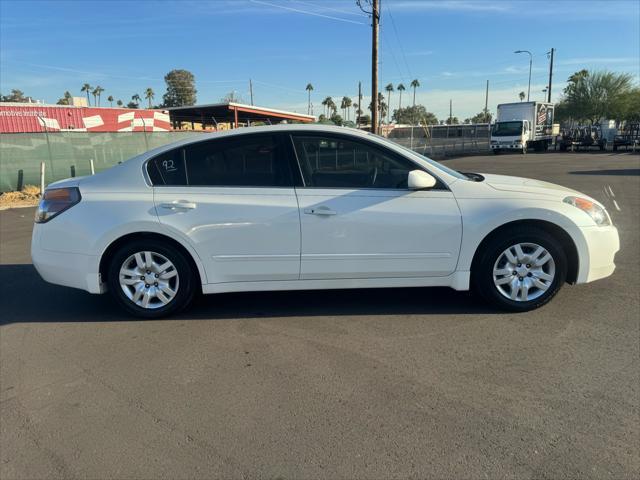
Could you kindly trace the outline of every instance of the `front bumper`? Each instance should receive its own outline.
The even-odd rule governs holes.
[[[522,144],[491,144],[490,146],[493,150],[497,149],[501,150],[506,149],[515,149],[520,150],[524,147],[523,146]]]
[[[594,281],[611,275],[615,269],[615,254],[620,250],[620,244],[618,231],[615,226],[601,227],[593,226],[595,227],[584,227],[580,228],[584,241],[584,251],[580,252],[580,266],[577,283],[585,283]]]
[[[93,293],[102,293],[106,290],[100,281],[99,266],[100,257],[89,255],[55,251],[42,248],[40,240],[42,225],[35,224],[32,237],[31,251],[32,263],[42,278],[49,283],[81,289]]]

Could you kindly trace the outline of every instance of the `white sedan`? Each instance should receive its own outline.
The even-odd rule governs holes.
[[[462,291],[472,288],[493,305],[516,312],[541,307],[555,295],[564,283],[585,283],[611,275],[620,238],[604,206],[584,194],[549,183],[522,178],[457,172],[378,136],[346,128],[320,126],[284,125],[241,129],[201,136],[149,151],[97,175],[66,180],[49,185],[36,212],[32,243],[32,261],[44,280],[97,294],[107,291],[130,313],[147,318],[166,316],[186,307],[197,292],[213,293],[237,291],[446,286]]]

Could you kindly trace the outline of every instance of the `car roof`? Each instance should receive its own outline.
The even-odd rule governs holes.
[[[303,124],[280,124],[276,125],[248,127],[243,127],[235,129],[197,134],[191,137],[167,144],[161,146],[144,153],[139,156],[146,158],[165,152],[174,148],[214,139],[263,133],[302,132],[339,133],[363,138],[372,136],[369,132],[349,127],[342,127],[333,125]]]

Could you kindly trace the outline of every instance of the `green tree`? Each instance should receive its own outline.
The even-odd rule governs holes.
[[[87,102],[88,106],[90,106],[90,100],[89,96],[93,89],[93,87],[88,83],[84,83],[81,89],[81,92],[86,92]]]
[[[145,97],[148,101],[148,108],[151,109],[152,107],[152,101],[155,95],[155,94],[152,88],[151,87],[147,87],[144,94]]]
[[[320,103],[323,105],[324,109],[324,115],[326,118],[329,110],[329,104],[332,103],[333,103],[333,101],[331,97],[327,97]]]
[[[398,124],[420,125],[429,125],[438,124],[438,120],[434,114],[427,111],[423,105],[417,105],[404,108],[400,108],[394,111],[393,118]]]
[[[114,97],[111,95],[110,94],[107,99],[107,101],[111,102],[110,103],[110,107],[114,107],[113,106]]]
[[[131,98],[132,102],[136,105],[135,108],[139,108],[139,104],[141,100],[141,99],[140,95],[136,93]]]
[[[448,125],[455,125],[460,124],[460,123],[459,119],[456,116],[447,118],[445,123]]]
[[[401,109],[402,107],[402,92],[406,90],[405,86],[401,83],[397,85],[396,89],[399,93],[399,104],[398,109]]]
[[[134,101],[133,100],[127,103],[127,108],[134,109],[138,109],[139,105]]]
[[[389,112],[391,105],[391,92],[395,91],[394,90],[394,87],[392,83],[390,83],[385,86],[385,90],[387,91],[387,103],[389,108],[387,108],[387,123],[389,123]]]
[[[483,109],[483,110],[472,117],[468,118],[464,120],[464,123],[470,124],[485,123],[490,123],[492,119],[492,114],[487,110]]]
[[[118,107],[122,107],[123,105],[123,101],[120,99],[118,99],[116,103]]]
[[[587,121],[595,125],[602,118],[608,119],[625,120],[630,114],[628,105],[633,104],[634,96],[634,90],[637,91],[637,87],[633,85],[633,78],[631,74],[602,71],[590,72],[586,70],[582,70],[570,76],[563,92],[563,96],[558,106],[557,118],[561,121],[571,119],[581,122]]]
[[[351,106],[353,103],[351,98],[345,95],[342,99],[341,104],[341,108],[343,111],[343,117],[349,120],[349,110]]]
[[[306,86],[305,90],[308,92],[308,114],[310,114],[311,110],[311,93],[314,89],[313,85],[310,83],[309,82]]]
[[[521,91],[518,95],[521,102],[523,101],[526,96],[525,92],[523,91]]]
[[[94,105],[100,106],[100,102],[101,94],[104,90],[105,89],[100,86],[96,86],[92,93],[94,96]],[[95,100],[95,99],[97,98],[97,104]]]
[[[11,94],[6,96],[0,95],[0,101],[5,102],[27,103],[30,102],[30,97],[26,97],[22,91],[18,89],[12,89]]]
[[[416,89],[421,86],[419,80],[417,79],[415,79],[410,83],[410,87],[413,88],[413,105],[415,108],[415,101],[416,93]]]
[[[59,99],[56,103],[58,105],[71,105],[72,101],[72,97],[69,91],[65,91],[63,97]]]
[[[168,107],[187,106],[196,104],[196,95],[197,91],[195,87],[195,78],[193,74],[187,70],[177,69],[169,72],[164,78],[167,86],[167,90],[163,97],[163,106]]]
[[[388,110],[388,106],[385,102],[384,95],[380,92],[378,92],[377,105],[378,110],[379,114],[379,118],[378,123],[380,124],[382,123],[382,119],[386,116]],[[372,111],[373,104],[371,101],[369,105],[369,110]]]

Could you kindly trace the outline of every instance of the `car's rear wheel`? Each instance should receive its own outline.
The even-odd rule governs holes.
[[[109,264],[107,281],[110,293],[125,310],[137,316],[150,319],[166,316],[181,310],[189,304],[194,294],[194,274],[186,257],[178,250],[158,240],[150,239],[146,240],[136,240],[118,249],[112,257]]]
[[[567,258],[561,243],[545,230],[534,227],[516,227],[499,233],[489,240],[474,263],[472,274],[473,287],[486,301],[502,309],[519,312],[535,309],[547,303],[560,289],[565,282],[567,271]]]

